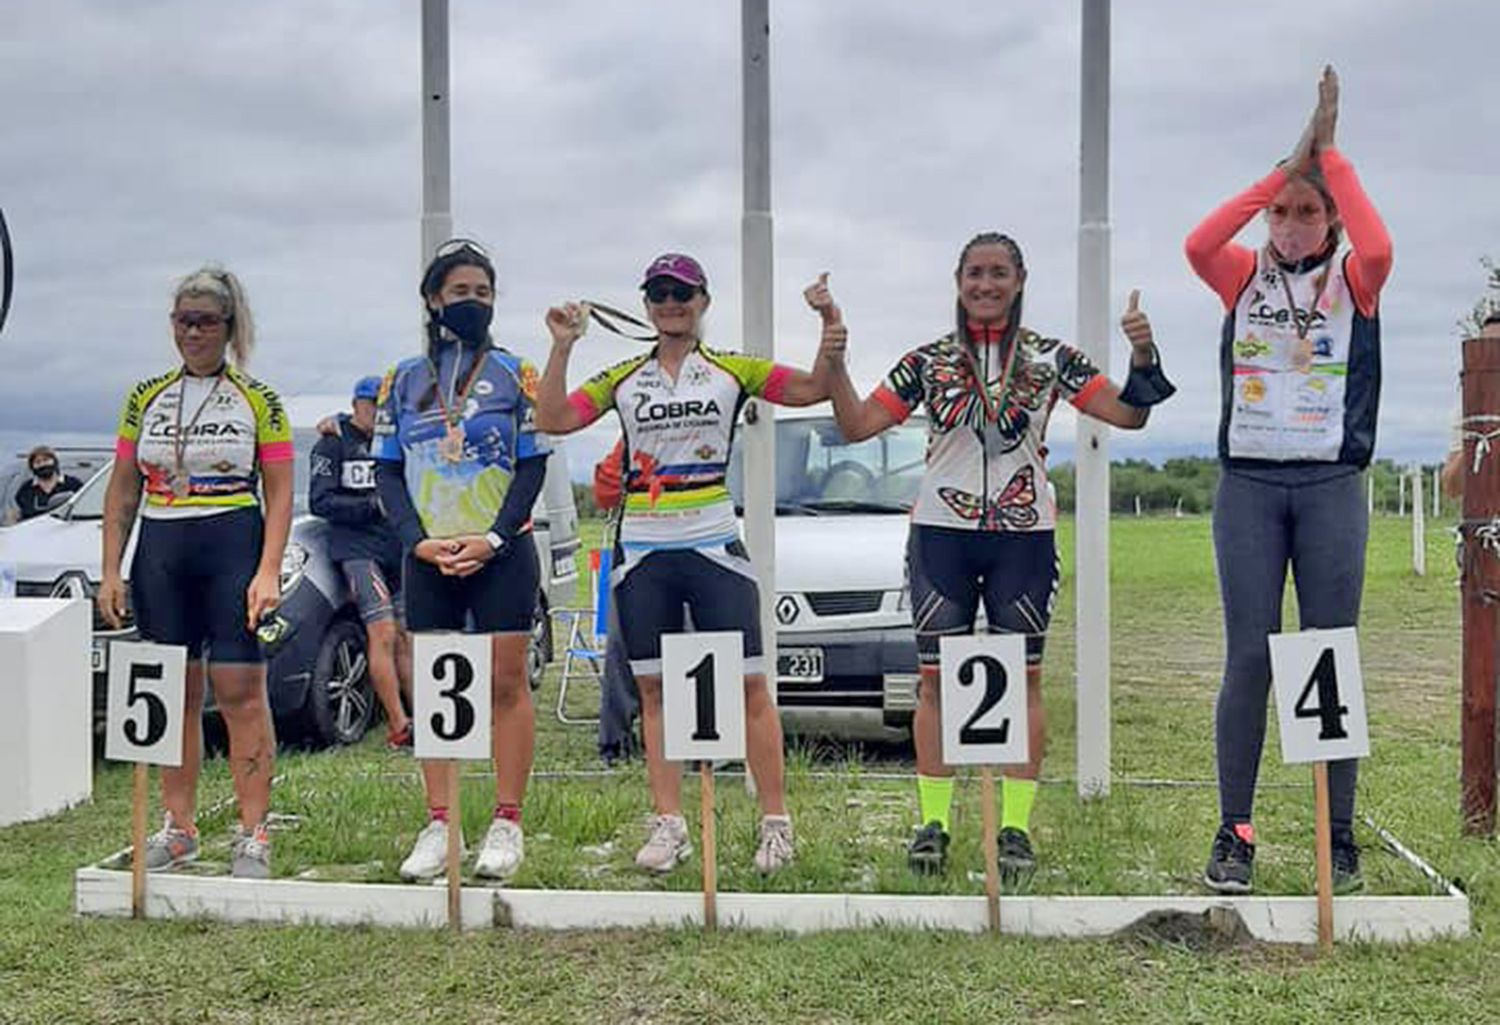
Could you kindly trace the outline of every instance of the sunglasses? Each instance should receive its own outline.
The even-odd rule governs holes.
[[[434,250],[434,258],[444,257],[462,252],[470,252],[488,261],[492,258],[482,245],[470,239],[455,238],[441,244]]]
[[[660,304],[666,302],[669,297],[676,302],[683,303],[691,301],[701,291],[698,287],[674,280],[672,281],[657,279],[647,284],[644,290],[647,300],[653,304]]]
[[[228,318],[220,314],[207,312],[187,311],[173,314],[172,319],[177,326],[185,330],[196,328],[204,330],[211,330],[227,324]]]

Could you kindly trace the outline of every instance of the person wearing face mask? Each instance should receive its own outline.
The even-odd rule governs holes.
[[[517,870],[524,856],[522,805],[532,763],[535,723],[525,658],[537,602],[540,566],[531,534],[531,508],[542,487],[549,445],[536,429],[534,411],[538,374],[532,363],[493,344],[489,330],[493,312],[495,272],[490,256],[477,243],[459,238],[439,246],[419,285],[428,316],[425,351],[389,369],[380,387],[372,448],[378,496],[402,546],[406,625],[410,632],[463,630],[492,637],[491,713],[496,802],[494,815],[474,867],[478,876],[505,880]],[[402,879],[416,881],[435,877],[445,866],[450,801],[442,765],[422,763],[430,819],[400,869]]]
[[[82,481],[75,477],[61,473],[57,454],[44,444],[32,449],[27,460],[32,479],[23,483],[16,493],[15,502],[22,520],[43,514],[51,507],[51,503],[57,496],[74,492],[82,488]]]
[[[1255,847],[1252,804],[1264,737],[1270,674],[1267,634],[1279,631],[1287,566],[1294,574],[1301,629],[1355,626],[1362,590],[1368,521],[1362,476],[1374,449],[1380,378],[1379,295],[1392,267],[1392,241],[1346,157],[1334,146],[1340,86],[1331,66],[1323,71],[1317,106],[1293,154],[1263,179],[1215,210],[1186,240],[1186,255],[1195,272],[1218,294],[1226,310],[1219,344],[1223,395],[1218,441],[1221,475],[1212,516],[1226,636],[1226,663],[1215,718],[1221,820],[1205,873],[1205,884],[1218,892],[1243,893],[1251,890]],[[1347,893],[1363,886],[1353,822],[1357,761],[1329,764],[1334,889]],[[1264,210],[1269,241],[1257,251],[1234,243],[1237,233]]]
[[[907,548],[907,581],[919,656],[920,683],[913,727],[920,822],[908,848],[908,866],[915,874],[940,874],[946,870],[954,771],[941,758],[940,639],[973,634],[982,601],[989,632],[1025,636],[1030,762],[1004,773],[998,847],[1002,878],[1008,887],[1023,887],[1036,867],[1029,825],[1046,741],[1041,690],[1041,661],[1060,571],[1054,538],[1056,513],[1046,469],[1046,431],[1055,404],[1065,400],[1082,413],[1122,429],[1144,428],[1151,408],[1176,391],[1162,372],[1150,322],[1132,291],[1121,326],[1131,345],[1131,368],[1123,388],[1108,380],[1081,350],[1023,326],[1022,311],[1027,272],[1020,246],[1006,234],[984,231],[963,247],[954,275],[957,292],[954,328],[947,334],[904,355],[868,397],[860,401],[838,349],[832,355],[831,395],[839,428],[850,444],[868,439],[923,409],[928,423],[926,466],[913,513]]]

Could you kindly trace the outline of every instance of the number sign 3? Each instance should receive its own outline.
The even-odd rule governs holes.
[[[111,647],[108,686],[105,756],[111,760],[174,766],[181,765],[187,653],[185,647],[139,642],[114,642]]]
[[[972,764],[1006,765],[1026,763],[1029,754],[1026,691],[1025,639],[1019,635],[984,635],[942,638],[940,645],[940,699],[943,760],[949,765]]]
[[[1288,764],[1365,757],[1369,752],[1366,712],[1355,627],[1270,635],[1269,642],[1283,757]]]
[[[491,642],[489,636],[440,633],[415,633],[413,651],[414,756],[420,759],[455,759],[480,760],[491,758]]]
[[[742,635],[737,632],[671,634],[662,636],[663,672],[663,720],[666,757],[670,760],[737,760],[745,758],[745,709]]]

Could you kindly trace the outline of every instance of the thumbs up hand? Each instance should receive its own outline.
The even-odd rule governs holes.
[[[1137,351],[1150,351],[1154,346],[1153,334],[1149,318],[1139,307],[1140,289],[1133,289],[1129,296],[1126,309],[1121,319],[1121,326],[1133,349]]]

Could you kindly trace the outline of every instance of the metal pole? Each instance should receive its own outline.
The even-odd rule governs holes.
[[[1419,464],[1412,472],[1412,506],[1413,510],[1412,525],[1412,556],[1414,573],[1419,576],[1425,575],[1425,509],[1422,492],[1423,484],[1423,471]]]
[[[1440,503],[1441,495],[1441,467],[1434,467],[1432,478],[1432,514],[1435,520],[1441,518],[1441,507]]]
[[[1080,416],[1077,429],[1076,544],[1077,785],[1081,797],[1106,796],[1110,787],[1111,718],[1110,714],[1109,477],[1108,431],[1100,421]],[[1110,8],[1108,0],[1082,0],[1080,199],[1077,337],[1080,346],[1106,376],[1109,372],[1109,327],[1110,249],[1109,194]]]
[[[452,237],[450,173],[449,21],[448,0],[422,0],[422,70],[423,182],[420,267],[425,267],[437,245]]]
[[[1398,472],[1398,517],[1405,517],[1406,513],[1406,474]]]
[[[769,57],[769,0],[742,0],[742,94],[743,166],[742,261],[743,343],[748,354],[774,359],[773,250],[773,223],[771,203],[770,86]],[[777,695],[777,635],[774,611],[776,592],[775,563],[775,432],[772,406],[755,399],[747,404],[744,431],[744,500],[747,543],[755,565],[760,594],[762,635],[769,693],[775,703]]]

